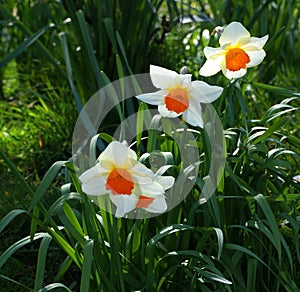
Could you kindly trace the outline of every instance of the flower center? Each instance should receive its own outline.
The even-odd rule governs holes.
[[[138,201],[136,205],[136,208],[147,208],[154,200],[154,198],[152,198],[144,196],[140,196]]]
[[[231,48],[233,49],[229,49],[225,56],[226,62],[226,68],[231,71],[237,71],[243,68],[246,68],[246,64],[250,62],[250,58],[249,57],[245,51],[239,48]]]
[[[110,173],[107,179],[106,185],[106,189],[111,191],[113,195],[125,194],[130,195],[132,192],[133,187],[134,189],[134,184],[132,180],[131,176],[127,170],[114,168]]]
[[[179,87],[172,89],[168,92],[168,94],[165,98],[165,103],[168,110],[176,112],[178,114],[183,112],[188,108],[189,104],[188,96],[187,91],[186,89]]]

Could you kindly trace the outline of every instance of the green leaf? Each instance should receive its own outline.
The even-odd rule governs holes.
[[[63,207],[64,213],[59,213],[59,218],[70,235],[71,236],[83,247],[84,246],[86,241],[84,237],[84,234],[78,221],[71,207],[65,202],[63,203]]]
[[[139,158],[141,154],[141,142],[143,129],[144,123],[144,112],[147,107],[145,103],[143,102],[142,101],[139,105],[136,122],[136,142],[137,154]]]
[[[10,278],[4,275],[0,274],[0,278],[2,278],[2,279],[10,282],[19,286],[20,288],[21,286],[23,290],[17,290],[20,291],[28,291],[33,292],[33,290],[31,288],[27,287],[24,285],[18,282],[17,281]]]
[[[61,264],[58,272],[55,277],[54,281],[61,281],[64,277],[66,273],[70,267],[73,262],[72,258],[68,256],[67,256],[63,263]]]
[[[42,292],[54,290],[55,289],[56,291],[60,291],[61,290],[56,290],[58,288],[62,288],[69,292],[72,292],[68,287],[61,283],[53,283],[51,284],[50,284],[46,286],[42,289],[41,289],[37,292]]]
[[[265,169],[268,169],[272,171],[277,169],[278,168],[284,168],[290,170],[292,170],[292,166],[291,165],[288,161],[276,159],[270,159],[260,165],[257,170],[257,172],[259,172]]]
[[[225,278],[221,276],[214,273],[209,272],[201,269],[197,269],[198,272],[206,278],[212,281],[221,282],[219,283],[227,284],[231,285],[233,283],[231,282]]]
[[[114,28],[113,23],[111,18],[105,18],[101,21],[103,21],[106,31],[113,48],[115,54],[117,54],[118,53],[117,44],[114,32]]]
[[[9,62],[18,56],[23,52],[30,46],[41,36],[50,28],[55,26],[53,25],[55,24],[51,23],[42,28],[34,34],[32,35],[28,38],[19,46],[9,54],[2,59],[0,63],[0,68],[2,68],[6,66]]]
[[[273,37],[267,42],[264,48],[266,51],[270,49],[268,48],[271,48],[277,40],[278,38],[282,36],[282,34],[286,31],[286,27],[284,26],[282,27],[281,27],[279,31],[277,31]]]
[[[26,192],[32,196],[34,195],[34,193],[33,191],[22,175],[20,173],[15,166],[4,153],[0,148],[0,156],[11,170],[19,181],[23,186],[24,190],[26,190]]]
[[[251,292],[255,291],[256,286],[257,272],[257,261],[254,259],[249,259],[247,262],[247,292]]]
[[[300,225],[300,221],[299,221],[291,216],[285,213],[282,213],[281,216],[285,218],[290,223],[293,228],[294,233],[293,238],[295,248],[297,256],[298,261],[300,264],[300,252],[299,235]],[[298,198],[300,198],[300,194],[298,194]]]
[[[48,236],[44,236],[41,242],[38,254],[38,259],[36,269],[36,274],[34,288],[35,291],[42,288],[42,287],[44,280],[44,275],[46,262],[46,258],[49,245],[52,239],[52,238],[49,234]]]
[[[264,265],[268,268],[270,269],[270,267],[258,256],[254,253],[248,249],[240,245],[229,243],[225,243],[224,247],[225,249],[234,250],[242,252],[242,253],[250,256],[258,261]]]
[[[26,211],[20,209],[16,209],[11,211],[0,220],[0,233],[2,232],[11,221],[19,215],[22,214],[26,213]]]
[[[18,241],[11,245],[8,249],[4,251],[0,257],[0,269],[6,262],[10,257],[13,254],[25,245],[31,242],[31,240],[30,236],[28,236]],[[48,237],[49,237],[49,234],[47,233],[38,233],[36,234],[35,234],[32,240],[37,240],[41,238]]]
[[[37,206],[36,205],[33,209],[32,215],[33,219],[32,221],[31,219],[30,230],[30,235],[32,239],[35,233],[36,233],[38,222],[40,210],[41,209]]]
[[[84,236],[84,232],[83,234],[82,228],[73,210],[67,202],[64,202],[63,205],[63,209],[66,216],[69,220],[70,222],[79,233],[80,233],[83,238]]]
[[[258,194],[253,198],[255,199],[262,210],[264,214],[271,229],[273,236],[272,244],[275,246],[278,253],[279,261],[280,266],[281,264],[281,248],[280,233],[278,229],[277,222],[273,212],[268,203],[266,199],[262,194]]]
[[[92,267],[93,259],[93,251],[94,241],[92,240],[87,240],[85,246],[84,245],[83,258],[84,256],[83,264],[81,272],[81,276],[80,291],[89,291],[90,282],[91,276]]]
[[[213,227],[213,228],[216,233],[218,241],[218,260],[220,260],[223,249],[224,243],[224,238],[223,231],[219,228],[217,228]]]
[[[62,32],[58,34],[58,35],[61,42],[62,49],[66,65],[68,78],[70,85],[72,91],[75,99],[77,110],[78,113],[80,113],[83,107],[82,103],[75,84],[74,85],[73,77],[72,68],[69,51],[68,46],[66,33],[64,32]],[[89,120],[90,119],[86,120],[89,121]],[[94,127],[90,128],[93,129],[93,128]]]
[[[266,84],[255,82],[251,82],[252,85],[256,87],[264,89],[268,91],[271,91],[277,94],[287,96],[298,96],[299,98],[300,94],[298,93],[296,93],[281,87],[274,86]]]
[[[125,48],[122,40],[121,36],[117,30],[116,34],[116,38],[119,46],[121,50],[122,55],[124,59],[126,65],[128,69],[130,74],[133,75],[133,72],[130,67],[129,64],[126,54]]]
[[[100,75],[100,71],[98,63],[94,53],[94,50],[91,37],[91,34],[87,25],[83,11],[80,10],[75,13],[78,20],[82,35],[83,35],[84,41],[88,54],[89,59],[93,69],[95,78],[96,78],[99,89],[100,89],[102,84]]]
[[[61,247],[70,257],[79,268],[81,268],[81,264],[80,264],[78,259],[75,254],[75,251],[65,239],[59,234],[53,230],[49,228],[48,231],[48,232],[57,242]]]
[[[278,122],[273,123],[266,131],[253,141],[254,144],[256,144],[261,142],[270,136],[273,135],[276,130],[278,130],[284,125],[288,122],[288,118],[282,118],[278,120],[276,121]]]
[[[45,194],[48,189],[57,176],[58,172],[59,172],[66,162],[67,161],[56,161],[50,168],[46,173],[39,186],[34,194],[28,209],[30,213],[34,207],[39,203],[41,199]]]
[[[97,157],[96,156],[97,145],[99,134],[93,136],[90,142],[89,151],[89,162],[90,160],[89,164],[91,168],[92,167],[96,164]]]

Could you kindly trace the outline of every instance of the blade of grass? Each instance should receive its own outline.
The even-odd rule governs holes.
[[[51,283],[53,284],[49,284],[44,287],[43,288],[41,291],[38,292],[40,292],[45,291],[43,290],[50,291],[55,289],[55,291],[61,291],[57,289],[62,288],[69,292],[72,292],[68,287],[61,283]]]
[[[66,77],[65,73],[59,65],[57,61],[47,48],[43,45],[41,41],[37,38],[36,41],[36,45],[41,51],[41,52],[48,60],[57,70],[65,79]],[[27,35],[31,35],[32,36],[33,34],[30,29],[26,26],[24,22],[18,20],[17,18],[4,8],[3,4],[0,8],[1,8],[1,13],[5,15],[5,17],[6,17],[13,20],[13,21],[20,30]]]
[[[51,23],[42,28],[34,34],[32,35],[28,38],[19,46],[10,53],[3,58],[0,62],[0,68],[2,68],[6,66],[9,62],[18,56],[23,52],[30,46],[41,36],[50,28],[55,26],[53,25],[55,24]]]
[[[23,186],[27,193],[33,197],[34,193],[33,191],[22,175],[20,173],[15,166],[4,153],[0,148],[0,156],[11,170],[16,177]]]
[[[88,57],[92,66],[94,73],[95,78],[96,78],[99,89],[100,89],[102,84],[100,74],[100,70],[95,56],[91,38],[91,35],[88,27],[85,20],[85,17],[82,10],[76,12],[76,16],[78,20],[80,26],[81,32],[84,38],[84,43],[86,47],[88,53]]]
[[[48,189],[54,180],[57,176],[58,172],[59,172],[66,162],[67,161],[56,161],[50,168],[46,173],[39,186],[34,194],[28,209],[28,212],[31,212],[33,208],[37,205]]]
[[[71,63],[70,59],[68,46],[66,34],[65,32],[62,32],[58,34],[59,38],[60,39],[63,52],[64,58],[66,65],[68,78],[75,100],[78,114],[79,113],[80,113],[83,107],[82,103],[80,98],[76,87],[73,81],[73,76]]]
[[[2,232],[11,221],[19,215],[27,212],[25,210],[17,209],[16,209],[11,211],[0,220],[0,233]]]
[[[281,248],[280,233],[278,229],[277,222],[273,212],[265,197],[261,194],[257,194],[254,198],[255,199],[262,210],[272,231],[273,236],[274,238],[272,242],[276,248],[276,249],[278,253],[279,261],[279,265],[281,265],[281,256],[282,256],[281,252]]]
[[[51,242],[52,238],[49,234],[48,236],[44,236],[42,240],[39,248],[37,264],[36,269],[36,274],[34,286],[34,290],[36,291],[42,288],[42,287],[44,280],[44,275],[46,262],[46,258],[50,242]]]
[[[87,240],[85,245],[84,248],[83,255],[84,259],[82,268],[81,272],[81,276],[80,291],[89,291],[91,275],[93,258],[93,251],[94,241],[92,240]]]
[[[32,288],[27,287],[24,285],[4,275],[0,274],[0,278],[1,278],[7,281],[17,285],[23,289],[25,290],[18,290],[21,291],[29,291],[34,292],[34,290],[30,289]]]
[[[28,236],[18,241],[13,244],[7,249],[4,251],[0,257],[0,269],[6,262],[10,257],[13,254],[25,245],[31,242],[31,240],[30,236]],[[34,236],[33,240],[37,240],[45,237],[49,237],[50,236],[46,233],[36,233]]]
[[[251,259],[247,261],[247,292],[250,292],[255,291],[256,285],[257,267],[257,262],[255,259]]]

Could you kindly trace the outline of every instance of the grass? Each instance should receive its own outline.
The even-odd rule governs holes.
[[[299,1],[286,0],[272,1],[181,1],[135,1],[129,8],[125,2],[113,1],[83,1],[74,3],[70,1],[58,2],[8,2],[0,6],[2,18],[0,75],[3,80],[0,91],[0,155],[1,232],[0,257],[0,291],[36,291],[40,289],[65,291],[298,291],[300,287],[299,269],[300,261],[299,231],[300,227],[300,185],[292,179],[300,171],[299,92],[300,85],[299,74]],[[82,191],[72,161],[66,162],[71,156],[71,137],[78,111],[94,92],[112,80],[134,73],[147,72],[149,63],[179,71],[182,66],[187,65],[194,78],[224,87],[224,94],[214,104],[223,125],[227,154],[224,175],[214,195],[203,205],[198,202],[203,186],[211,153],[205,130],[193,129],[202,162],[196,182],[186,199],[169,212],[157,217],[143,220],[117,219],[94,204]],[[205,45],[218,46],[217,37],[205,38],[218,25],[224,25],[234,21],[241,21],[254,36],[270,35],[266,48],[267,56],[261,65],[250,70],[245,77],[234,83],[229,83],[221,74],[207,78],[199,77],[198,70],[204,61],[203,50]],[[138,155],[144,154],[141,149],[151,150],[155,144],[162,152],[173,152],[173,166],[168,173],[177,176],[181,169],[177,146],[171,134],[163,137],[158,132],[144,131],[137,146]],[[114,111],[101,127],[101,141],[108,144],[113,133],[112,121],[122,120],[122,114],[130,114],[149,109],[132,98],[125,106],[126,112]],[[168,23],[161,23],[164,14]],[[165,121],[163,125],[167,129],[170,125]]]

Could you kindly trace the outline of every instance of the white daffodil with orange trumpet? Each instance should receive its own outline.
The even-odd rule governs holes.
[[[223,74],[229,79],[234,79],[239,78],[245,75],[247,71],[247,69],[258,65],[262,62],[266,55],[266,54],[263,48],[268,39],[268,34],[260,38],[250,36],[250,34],[242,24],[238,22],[233,22],[226,26],[219,39],[220,48],[206,47],[204,49],[204,54],[207,59],[203,66],[200,68],[199,74],[203,76],[211,76],[216,74],[222,70]]]
[[[222,94],[223,88],[218,86],[212,86],[202,81],[191,81],[191,74],[179,74],[175,72],[158,66],[150,65],[150,76],[154,86],[159,89],[157,92],[142,94],[137,96],[138,99],[152,105],[158,105],[158,110],[161,115],[165,117],[174,118],[183,115],[184,120],[190,125],[195,126],[203,127],[203,122],[201,112],[201,103],[210,103],[214,101]]]
[[[162,213],[167,210],[167,206],[165,198],[165,191],[173,186],[175,179],[171,176],[160,176],[163,173],[155,174],[143,164],[138,161],[136,153],[131,149],[122,143],[115,141],[110,143],[104,151],[99,156],[97,164],[83,173],[79,178],[82,184],[82,189],[88,196],[96,196],[109,195],[110,199],[116,207],[115,217],[123,217],[132,210],[141,208],[153,213]]]

